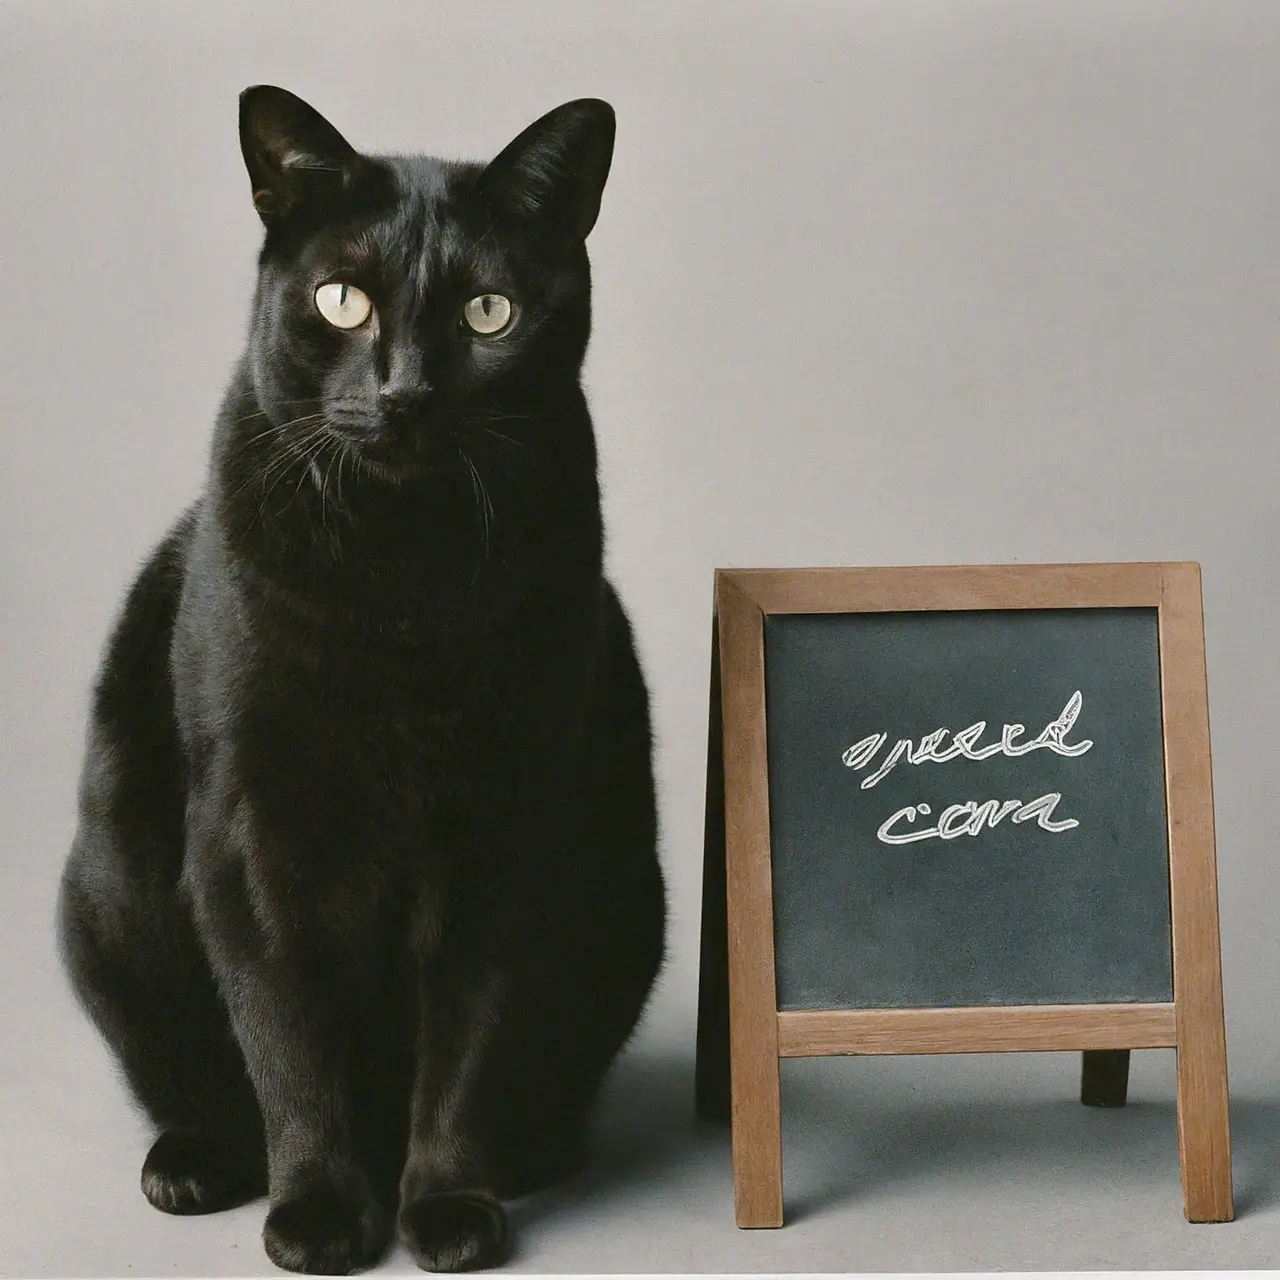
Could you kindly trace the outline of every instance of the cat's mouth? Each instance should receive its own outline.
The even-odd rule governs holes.
[[[377,479],[399,485],[410,479],[425,475],[437,469],[432,463],[418,459],[385,458],[358,448],[353,453],[357,469],[363,471]]]
[[[411,476],[437,470],[451,452],[451,433],[418,431],[411,434],[376,428],[358,428],[344,424],[331,424],[331,429],[341,448],[360,466],[369,472],[384,478],[401,480]]]

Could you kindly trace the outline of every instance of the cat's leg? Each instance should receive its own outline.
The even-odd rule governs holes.
[[[171,1213],[205,1213],[239,1204],[265,1192],[265,1161],[256,1102],[179,885],[183,858],[185,781],[168,673],[168,653],[180,579],[185,520],[159,547],[135,581],[113,632],[94,694],[81,783],[78,827],[61,885],[57,928],[65,964],[77,996],[120,1064],[131,1092],[160,1132],[142,1168],[142,1189],[153,1205]]]
[[[265,1156],[256,1101],[222,1007],[194,940],[181,923],[184,909],[175,894],[168,903],[135,901],[122,913],[94,898],[92,881],[74,864],[64,881],[61,904],[63,946],[77,994],[121,1066],[130,1090],[159,1131],[142,1167],[141,1190],[156,1208],[175,1214],[207,1213],[233,1207],[266,1193]]]
[[[410,1115],[409,1149],[400,1186],[399,1232],[403,1242],[421,1269],[448,1272],[498,1266],[506,1257],[511,1247],[506,1213],[499,1201],[490,1156],[495,1108],[491,1065],[495,1034],[512,991],[510,982],[496,973],[452,977],[444,966],[424,959],[419,988],[419,1024]]]
[[[656,852],[656,819],[643,748],[623,742],[619,756],[631,745],[631,772],[616,771],[626,785],[601,788],[586,830],[565,846],[559,866],[549,866],[542,882],[551,889],[542,910],[531,910],[530,919],[546,922],[528,946],[524,972],[532,979],[523,995],[523,1016],[509,1019],[500,1051],[493,1056],[497,1078],[493,1092],[499,1115],[492,1151],[492,1165],[499,1192],[505,1199],[537,1190],[573,1174],[587,1162],[589,1117],[605,1073],[637,1026],[665,952],[665,888]]]
[[[477,781],[474,790],[491,798],[490,810],[461,823],[454,839],[476,855],[458,860],[464,867],[503,866],[505,874],[475,873],[469,894],[460,883],[450,895],[450,929],[436,949],[419,955],[421,1018],[408,1155],[401,1184],[400,1235],[418,1264],[427,1270],[454,1271],[496,1265],[511,1246],[501,1199],[537,1189],[574,1173],[586,1160],[589,1113],[600,1083],[640,1016],[665,952],[665,890],[656,851],[657,824],[645,688],[617,599],[611,595],[611,680],[599,684],[587,738],[571,770],[562,749],[544,753],[549,775],[525,774],[517,794],[503,769],[488,786]]]
[[[417,1069],[412,1100],[409,1148],[400,1190],[399,1230],[402,1241],[419,1266],[428,1271],[462,1271],[499,1265],[512,1245],[502,1199],[523,1195],[568,1177],[586,1164],[588,1113],[607,1066],[630,1030],[639,1005],[620,1000],[610,974],[583,963],[572,974],[539,968],[527,953],[513,957],[487,980],[463,985],[457,978],[423,982]]]
[[[575,791],[584,824],[557,842],[526,891],[524,919],[531,929],[520,968],[525,984],[504,1027],[505,1042],[494,1058],[500,1074],[493,1094],[501,1110],[491,1159],[501,1195],[521,1195],[560,1180],[585,1163],[589,1113],[604,1076],[640,1018],[665,954],[666,891],[657,852],[657,818],[645,689],[620,607],[610,594],[615,629],[610,681],[602,686]]]
[[[255,829],[247,805],[229,799],[225,785],[217,802],[200,804],[193,839],[193,887],[198,919],[260,1105],[266,1142],[270,1207],[262,1234],[267,1255],[283,1269],[316,1274],[347,1274],[376,1264],[391,1236],[390,1217],[355,1155],[348,1069],[354,1010],[364,997],[341,959],[348,939],[376,929],[349,916],[350,935],[330,937],[313,903],[285,904],[289,892],[270,882],[263,850],[272,848],[271,866],[307,865],[308,856],[288,854],[280,840]],[[339,899],[353,904],[360,895],[354,890]]]
[[[533,1192],[571,1176],[587,1164],[589,1116],[605,1074],[636,1026],[662,958],[664,939],[664,887],[655,860],[637,862],[616,893],[581,902],[579,911],[560,920],[560,937],[541,941],[539,951],[554,958],[536,991],[528,992],[529,1016],[512,1020],[495,1062],[494,1101],[498,1116],[492,1148],[492,1165],[498,1191],[505,1199]],[[626,842],[630,833],[614,835],[614,851]]]
[[[663,886],[650,844],[647,858],[635,858],[632,870],[608,877],[619,897],[602,897],[585,850],[566,847],[562,864],[545,863],[545,902],[528,885],[510,894],[506,911],[489,916],[489,928],[467,928],[462,942],[422,966],[420,1025],[408,1155],[401,1183],[399,1230],[402,1240],[420,1267],[433,1271],[458,1271],[498,1265],[511,1246],[502,1201],[568,1178],[586,1164],[589,1113],[604,1074],[634,1026],[662,956]],[[646,839],[643,822],[628,835],[641,845]],[[487,953],[495,957],[486,970],[476,961]]]

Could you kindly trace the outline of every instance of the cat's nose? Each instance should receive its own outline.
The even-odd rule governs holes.
[[[410,385],[384,384],[380,389],[378,395],[379,406],[382,412],[389,420],[398,421],[422,412],[428,405],[432,397],[433,391],[431,384],[424,381]]]

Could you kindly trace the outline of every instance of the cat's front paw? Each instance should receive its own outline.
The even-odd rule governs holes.
[[[473,1270],[497,1266],[505,1260],[510,1250],[510,1240],[506,1215],[499,1201],[488,1193],[479,1191],[446,1191],[422,1194],[402,1207],[399,1217],[400,1236],[418,1266],[426,1271],[449,1272]]]
[[[157,1138],[146,1157],[141,1174],[141,1185],[144,1195],[154,1207],[170,1214],[204,1214],[234,1207],[266,1193],[265,1155],[261,1151],[237,1150],[199,1135],[166,1131]]]
[[[375,1265],[383,1255],[390,1238],[390,1220],[367,1188],[321,1184],[274,1205],[267,1216],[263,1236],[266,1252],[275,1265],[294,1272],[328,1275],[348,1275]]]

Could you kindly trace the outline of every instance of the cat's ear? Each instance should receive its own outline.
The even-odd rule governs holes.
[[[251,180],[253,201],[262,221],[269,227],[284,220],[302,208],[340,195],[351,187],[361,166],[361,157],[323,116],[294,94],[275,86],[257,85],[245,89],[239,97],[239,127],[242,155]]]
[[[585,239],[595,224],[612,158],[615,134],[615,114],[609,103],[596,99],[580,99],[559,106],[528,127],[489,164],[480,180],[480,191],[497,217],[541,226],[580,240]]]

